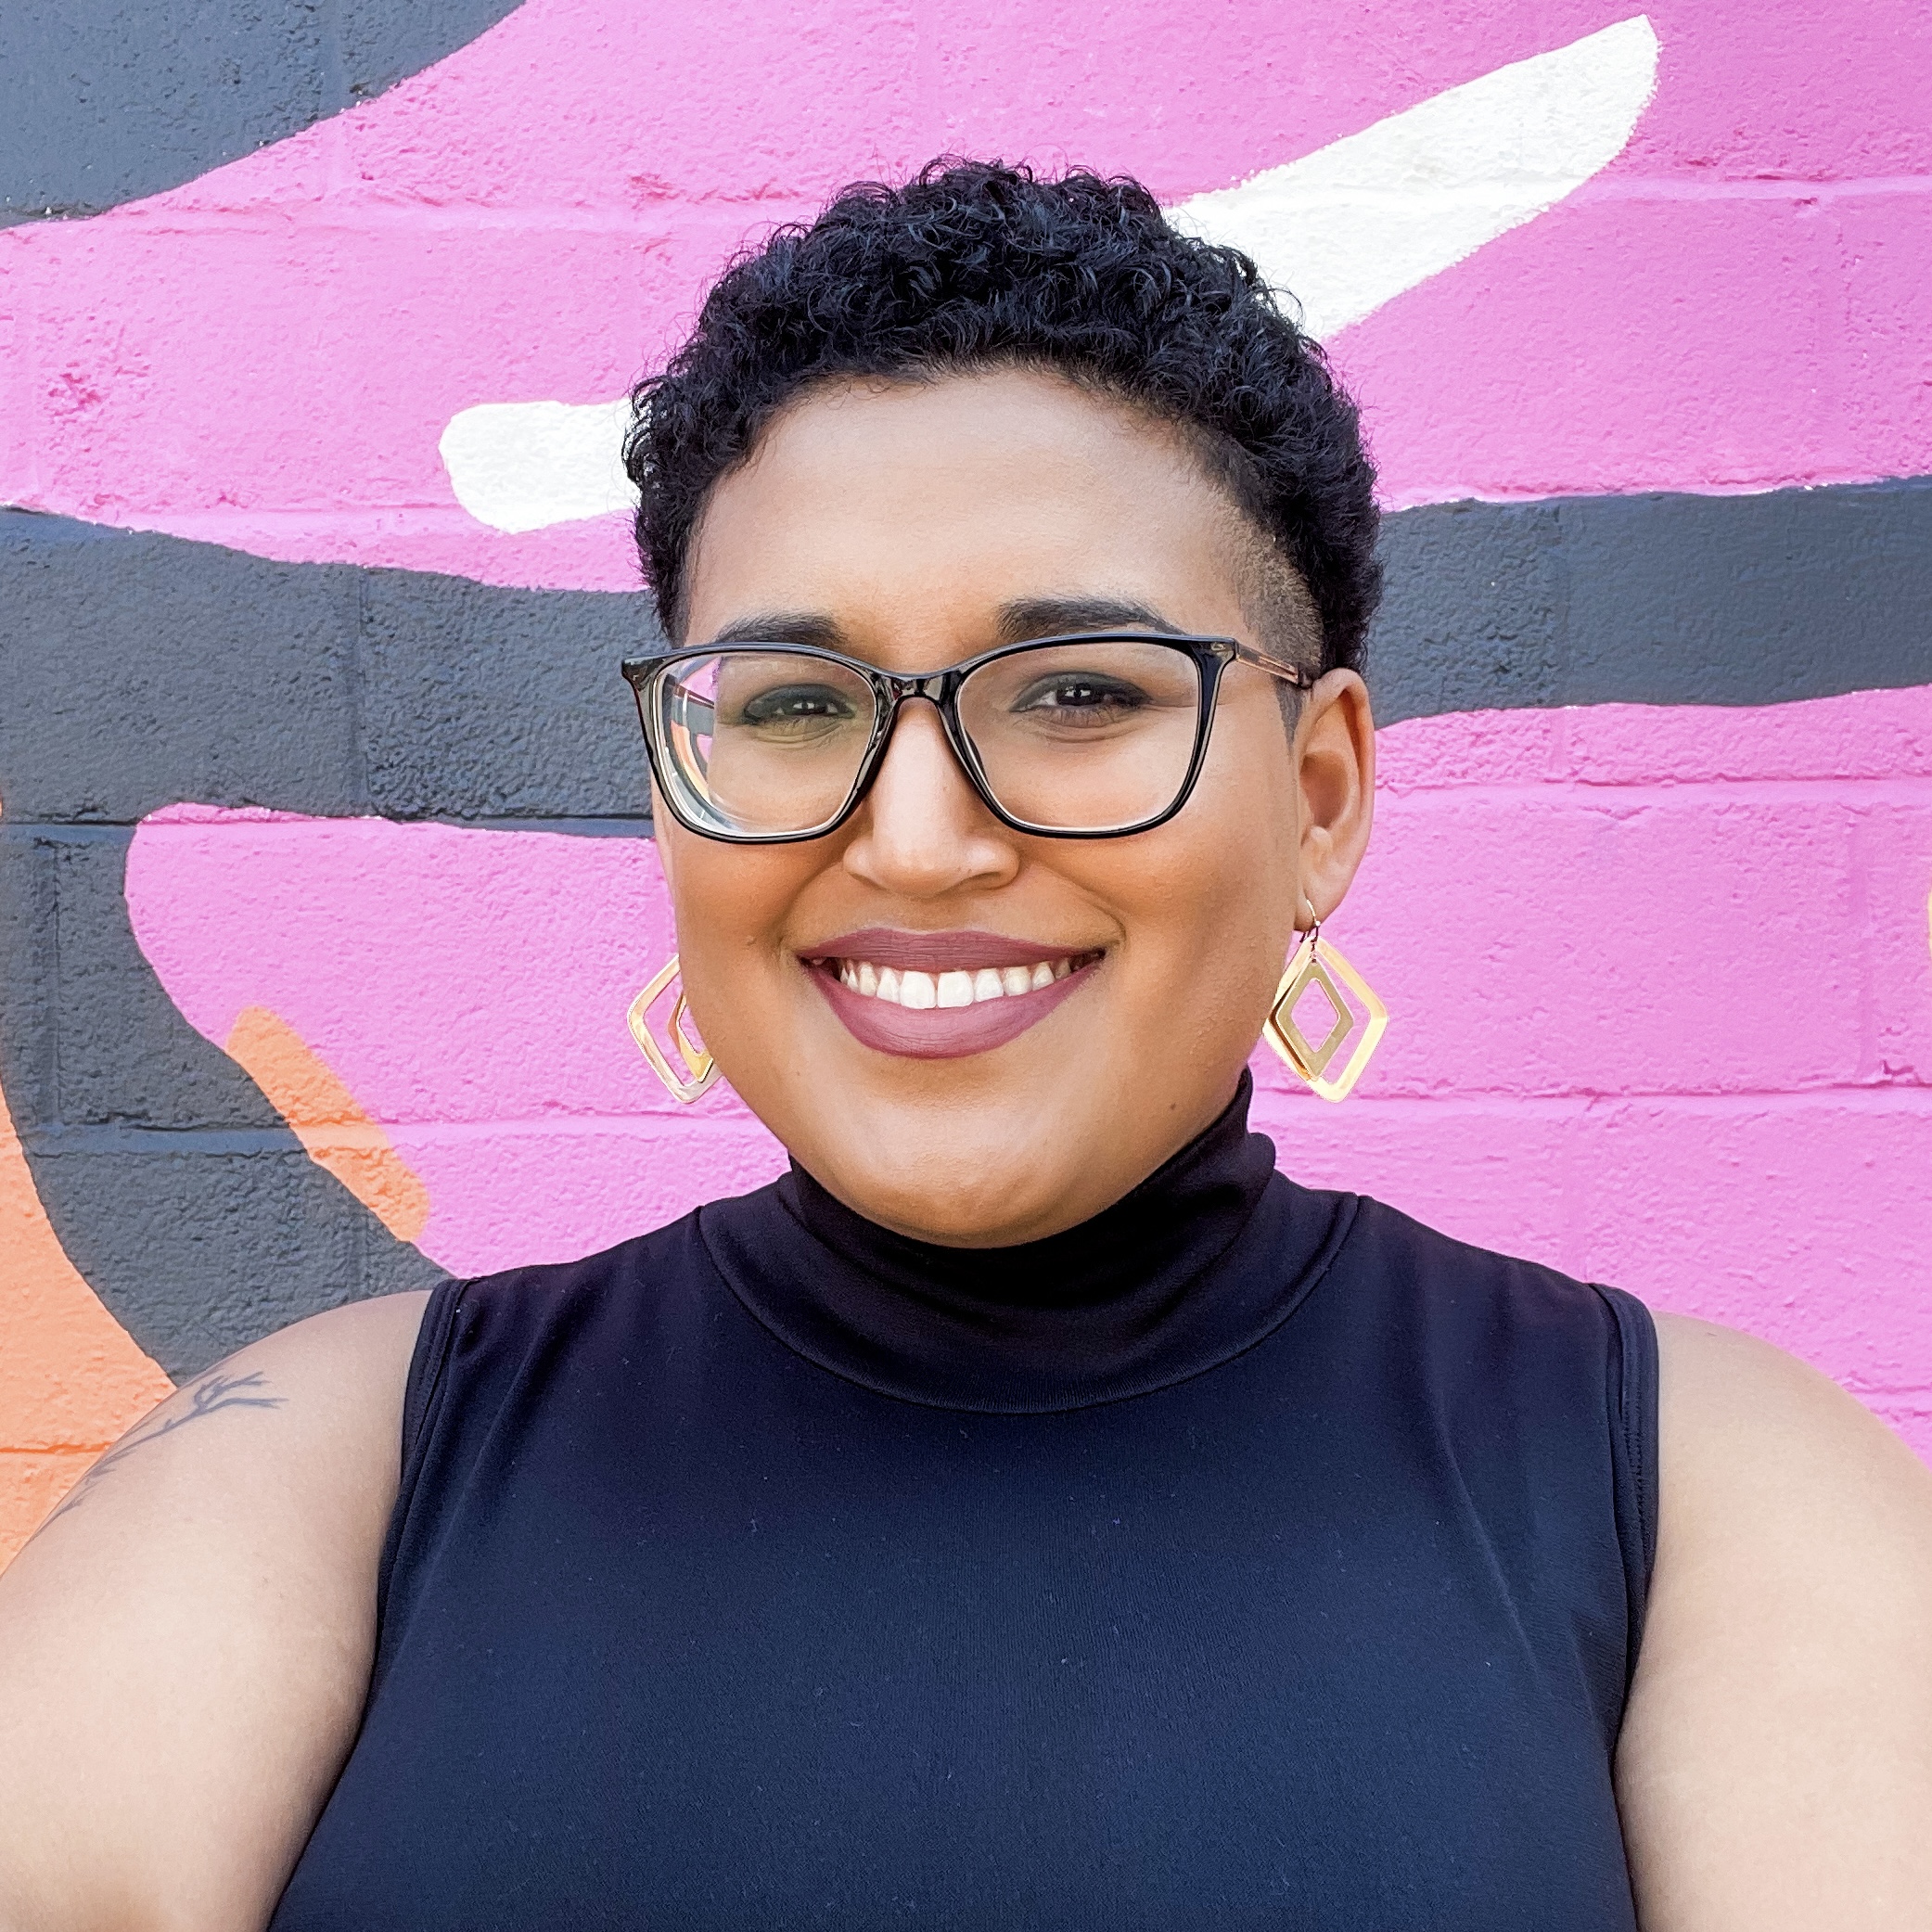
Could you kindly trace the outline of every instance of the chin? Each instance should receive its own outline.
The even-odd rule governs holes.
[[[882,1161],[862,1158],[832,1161],[817,1177],[853,1209],[886,1227],[942,1247],[1005,1247],[1030,1240],[1053,1216],[1054,1207],[1068,1196],[1075,1176],[1043,1169],[1030,1147],[979,1155],[961,1150],[955,1143],[941,1151],[908,1146],[905,1158]]]

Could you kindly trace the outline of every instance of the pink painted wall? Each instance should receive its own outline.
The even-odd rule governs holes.
[[[665,0],[531,0],[496,30],[376,101],[170,193],[93,218],[0,232],[0,502],[215,542],[266,557],[432,568],[504,584],[628,588],[635,574],[621,515],[505,535],[464,512],[437,451],[451,416],[481,402],[606,400],[659,357],[731,249],[856,174],[901,172],[944,149],[1135,171],[1170,200],[1231,186],[1476,78],[1629,18],[1633,3],[1231,0],[1209,16],[1166,0],[1022,8],[979,0],[675,6]],[[1601,709],[1432,718],[1388,730],[1377,849],[1335,931],[1395,1014],[1381,1058],[1342,1109],[1289,1094],[1267,1062],[1260,1113],[1299,1178],[1369,1189],[1449,1229],[1759,1331],[1836,1374],[1932,1453],[1932,637],[1922,686],[1756,710]],[[1622,153],[1566,201],[1379,308],[1333,343],[1365,406],[1389,505],[1647,490],[1734,493],[1932,472],[1932,41],[1918,0],[1656,0],[1657,91]],[[773,1171],[777,1150],[726,1093],[686,1114],[663,1100],[623,1034],[623,1004],[672,943],[653,849],[640,842],[214,812],[187,798],[141,826],[126,881],[135,934],[172,1000],[217,1045],[250,1006],[292,1026],[429,1189],[424,1250],[462,1272],[583,1251]],[[26,1426],[0,1412],[0,1456]]]
[[[1629,0],[1442,6],[1436,0],[1347,0],[1300,7],[1231,0],[1212,19],[1163,0],[1039,9],[947,0],[913,11],[867,0],[686,7],[661,0],[531,0],[495,30],[377,101],[175,191],[95,218],[0,235],[18,329],[31,313],[31,352],[6,362],[0,499],[290,557],[410,564],[513,582],[629,587],[635,571],[618,520],[503,537],[463,515],[437,456],[441,429],[458,409],[494,400],[596,401],[620,392],[676,339],[710,275],[749,233],[808,213],[834,185],[956,149],[1134,171],[1167,199],[1227,186],[1514,61],[1558,47],[1640,10]],[[1932,241],[1932,53],[1917,0],[1657,0],[1657,92],[1623,154],[1568,201],[1357,326],[1337,348],[1365,399],[1389,503],[1653,488],[1736,490],[1932,471],[1932,343],[1919,315]]]

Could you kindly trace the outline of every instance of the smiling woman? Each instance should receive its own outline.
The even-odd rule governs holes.
[[[1296,1186],[1247,1123],[1247,1059],[1266,1029],[1319,1092],[1329,1056],[1374,1043],[1325,937],[1370,843],[1375,740],[1360,644],[1377,593],[1372,481],[1350,403],[1242,257],[1178,236],[1136,185],[962,163],[848,195],[728,274],[668,372],[641,389],[629,454],[666,646],[631,661],[679,946],[633,1013],[681,987],[655,1067],[681,1100],[724,1076],[793,1158],[787,1177],[595,1257],[337,1311],[249,1348],[143,1424],[0,1581],[0,1926],[247,1928],[862,1926],[1704,1928],[1923,1925],[1932,1784],[1932,1484],[1901,1446],[1833,1387],[1760,1345],[1435,1234],[1366,1197]],[[1293,1025],[1304,984],[1335,1008],[1317,1047]]]
[[[659,836],[693,1016],[736,1087],[810,1173],[877,1222],[926,1239],[999,1247],[1054,1234],[1116,1200],[1223,1110],[1300,924],[1337,902],[1368,837],[1373,739],[1360,675],[1334,669],[1291,735],[1283,713],[1324,649],[1312,622],[1263,650],[1250,615],[1260,569],[1240,512],[1179,435],[1132,404],[1038,369],[1007,368],[923,383],[844,377],[775,416],[752,459],[710,493],[684,581],[692,637],[753,630],[825,640],[933,695],[876,706],[862,672],[819,659],[851,685],[851,724],[816,729],[804,759],[832,765],[798,837],[748,846],[692,812],[674,734],[648,730],[668,820]],[[1009,1004],[953,1005],[969,975],[1023,966],[1056,975]],[[1070,627],[1126,621],[1137,633],[1055,643]],[[825,961],[847,963],[860,984],[847,990]]]

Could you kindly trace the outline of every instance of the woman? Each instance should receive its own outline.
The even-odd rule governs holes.
[[[1848,1397],[1770,1348],[1438,1236],[1371,1201],[1297,1188],[1245,1128],[1246,1070],[1288,955],[1316,961],[1369,838],[1375,743],[1359,649],[1376,591],[1371,479],[1350,403],[1240,257],[1176,237],[1138,186],[965,164],[860,192],[733,268],[666,377],[645,387],[632,452],[645,557],[671,645],[634,664],[690,1015],[653,1061],[687,1095],[719,1068],[794,1156],[788,1179],[593,1259],[336,1311],[248,1349],[178,1395],[99,1467],[0,1586],[0,1927],[241,1928],[881,1926],[1906,1928],[1932,1923],[1932,1478]]]

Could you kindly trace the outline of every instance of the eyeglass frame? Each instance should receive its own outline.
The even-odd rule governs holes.
[[[1184,633],[1105,630],[1056,634],[999,646],[936,672],[900,674],[827,647],[776,640],[738,640],[708,646],[686,646],[621,660],[621,673],[633,689],[652,774],[672,817],[693,835],[742,846],[792,843],[831,836],[848,822],[875,783],[905,703],[922,697],[937,710],[949,748],[978,798],[1003,825],[1024,836],[1082,839],[1129,837],[1156,828],[1172,819],[1187,803],[1205,762],[1222,676],[1230,663],[1247,661],[1303,693],[1312,689],[1317,678],[1303,668],[1235,638]],[[957,711],[957,693],[973,672],[1004,658],[1050,646],[1109,643],[1152,644],[1171,647],[1193,659],[1197,673],[1197,716],[1195,741],[1186,772],[1175,797],[1161,812],[1123,826],[1089,829],[1046,827],[1017,818],[1000,805]],[[696,825],[678,807],[673,787],[664,782],[646,696],[656,677],[680,660],[753,652],[777,652],[835,663],[862,676],[873,689],[875,723],[845,801],[829,819],[805,831],[738,834]]]

